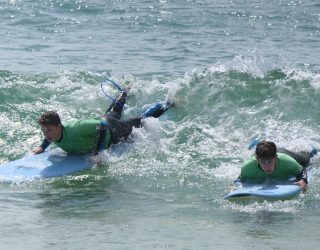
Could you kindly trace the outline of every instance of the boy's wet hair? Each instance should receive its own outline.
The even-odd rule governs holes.
[[[40,117],[38,121],[39,124],[42,125],[46,126],[49,125],[57,125],[61,124],[61,121],[59,115],[54,111],[48,111],[44,113],[40,116]]]
[[[257,144],[255,152],[257,157],[261,159],[268,159],[276,157],[277,153],[277,148],[274,142],[270,141],[262,141]]]

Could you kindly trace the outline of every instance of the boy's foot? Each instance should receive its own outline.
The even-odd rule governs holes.
[[[175,104],[172,102],[166,101],[168,102],[159,102],[154,104],[145,111],[142,115],[144,117],[152,117],[157,118],[161,116],[165,111],[172,107],[175,107]]]
[[[256,135],[253,137],[252,137],[249,143],[248,148],[250,150],[256,147],[256,146],[260,141],[259,137]]]
[[[176,103],[175,103],[172,101],[167,101],[166,104],[168,108],[176,108]]]
[[[116,105],[120,107],[124,107],[128,96],[128,92],[130,91],[130,86],[126,89],[121,91],[115,99],[115,103],[114,101],[115,105]]]
[[[318,149],[314,147],[313,147],[309,154],[310,154],[310,156],[311,158],[318,153]]]

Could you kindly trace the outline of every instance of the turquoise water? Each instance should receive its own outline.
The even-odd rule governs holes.
[[[61,178],[8,180],[5,176],[0,176],[0,247],[4,249],[243,249],[267,249],[318,248],[319,231],[320,182],[319,155],[312,159],[313,179],[308,192],[293,200],[268,202],[232,203],[222,199],[239,173],[241,162],[253,153],[247,149],[249,139],[255,135],[275,141],[278,145],[297,150],[320,146],[319,125],[320,115],[318,98],[320,90],[319,58],[320,5],[315,1],[61,1],[11,1],[0,2],[1,43],[0,50],[0,163],[19,158],[38,145],[42,138],[37,122],[38,115],[45,110],[57,110],[65,120],[100,116],[109,103],[100,89],[99,83],[108,76],[125,86],[132,85],[125,117],[138,114],[151,103],[167,98],[175,100],[177,108],[171,110],[159,119],[148,119],[145,127],[134,131],[136,141],[116,146],[106,151],[100,156],[103,163],[92,170]]]

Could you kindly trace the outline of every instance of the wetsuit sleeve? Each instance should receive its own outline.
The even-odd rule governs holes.
[[[98,152],[104,149],[105,149],[105,145],[106,135],[107,129],[109,128],[109,124],[108,124],[107,120],[103,119],[103,121],[102,119],[98,125],[97,123],[96,129],[97,135],[97,139],[96,148],[94,152],[94,155],[98,154]]]
[[[43,149],[44,152],[45,150],[51,143],[51,142],[46,139],[45,138],[42,142],[43,143],[39,146]]]
[[[302,173],[297,176],[296,177],[297,181],[304,180],[307,185],[308,183],[308,177],[306,169],[305,169],[301,172]]]

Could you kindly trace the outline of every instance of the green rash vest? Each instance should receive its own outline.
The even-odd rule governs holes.
[[[246,182],[253,182],[258,183],[263,182],[269,180],[273,181],[277,181],[288,180],[289,178],[298,176],[303,172],[303,168],[298,162],[288,155],[281,153],[277,153],[276,166],[274,170],[271,174],[266,174],[259,166],[255,156],[252,157],[245,161],[241,169],[240,180]]]
[[[90,153],[94,151],[97,145],[97,135],[96,126],[100,121],[100,119],[88,119],[86,120],[76,121],[70,122],[63,124],[62,135],[62,139],[59,141],[53,141],[54,144],[68,153]],[[106,134],[105,145],[109,145],[110,135],[109,129],[106,129]]]

